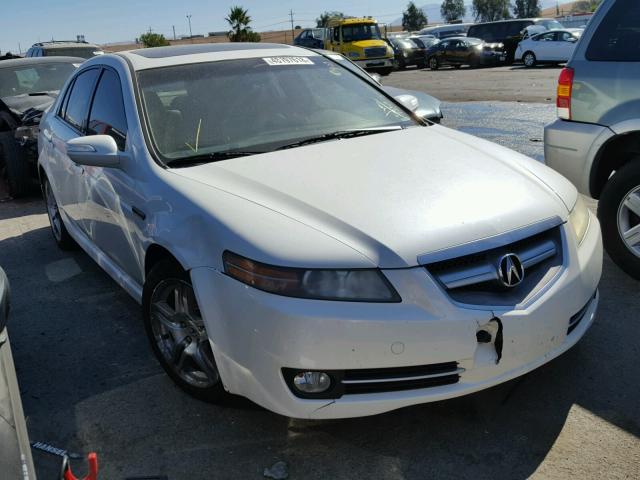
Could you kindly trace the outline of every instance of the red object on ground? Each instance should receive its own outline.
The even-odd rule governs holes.
[[[79,479],[72,474],[70,466],[69,467],[68,462],[64,474],[64,480],[97,480],[98,468],[98,464],[97,455],[94,451],[88,454],[87,459],[89,469],[89,473],[83,479]]]

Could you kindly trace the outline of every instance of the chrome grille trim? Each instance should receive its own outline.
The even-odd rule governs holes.
[[[457,370],[439,373],[425,375],[413,376],[399,377],[385,378],[375,379],[353,380],[342,380],[341,384],[363,384],[374,383],[397,382],[426,379],[430,378],[434,378],[458,374],[465,372],[465,368],[458,368]]]
[[[447,289],[452,289],[481,283],[494,280],[498,280],[498,271],[496,266],[487,260],[485,263],[468,268],[461,268],[438,275],[440,282],[444,284]],[[516,254],[520,259],[525,269],[532,267],[557,254],[557,248],[553,241],[548,240],[543,243],[524,250],[511,252]]]

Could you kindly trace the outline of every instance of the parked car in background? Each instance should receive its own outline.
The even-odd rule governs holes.
[[[556,29],[563,29],[563,25],[556,20],[547,18],[532,18],[530,19],[522,19],[506,20],[476,24],[469,27],[467,36],[481,39],[490,43],[502,43],[505,48],[508,63],[513,63],[517,47],[522,38],[526,28],[530,26],[538,26],[547,30]]]
[[[52,41],[50,42],[40,42],[33,45],[26,53],[25,57],[43,57],[56,56],[79,57],[86,59],[99,55],[104,54],[102,48],[96,45],[85,42],[67,41]]]
[[[537,34],[523,40],[519,43],[516,52],[516,59],[522,61],[526,67],[533,67],[539,64],[555,64],[567,62],[572,56],[578,41],[583,33],[584,29],[566,29],[562,30],[551,30],[544,33]]]
[[[8,335],[6,327],[9,318],[10,304],[10,297],[9,282],[2,268],[0,266],[0,414],[0,471],[3,479],[35,479],[35,472],[25,419]]]
[[[294,40],[294,45],[318,49],[324,49],[324,44],[325,34],[326,30],[323,28],[308,28],[303,30],[299,34]]]
[[[454,37],[466,36],[469,29],[472,23],[460,23],[458,24],[451,24],[427,27],[420,30],[419,35],[431,35],[439,39]]]
[[[66,249],[74,240],[141,305],[150,346],[168,375],[184,390],[201,399],[219,403],[231,393],[247,397],[270,410],[293,418],[338,418],[371,415],[411,405],[469,394],[521,376],[562,354],[578,342],[594,322],[603,255],[599,227],[569,181],[538,162],[485,140],[419,120],[407,103],[398,102],[373,82],[349,71],[337,58],[299,47],[261,44],[204,44],[136,50],[91,59],[80,67],[42,122],[40,167],[55,242]]]
[[[570,179],[583,194],[599,199],[598,212],[602,227],[604,244],[611,258],[625,271],[636,279],[640,279],[640,83],[640,3],[635,0],[604,0],[592,19],[567,66],[560,74],[557,103],[559,119],[545,127],[545,153],[546,163]]]
[[[394,52],[385,42],[382,38],[379,27],[376,21],[370,17],[362,18],[334,18],[329,21],[327,37],[325,39],[325,49],[342,54],[366,70],[385,76],[390,74],[394,67]]]
[[[411,40],[415,40],[415,39],[419,40],[423,44],[425,49],[426,49],[439,42],[440,41],[438,38],[431,35],[416,35],[407,37]]]
[[[408,66],[415,66],[418,68],[424,68],[426,65],[426,48],[420,39],[411,39],[408,37],[393,37],[384,39],[393,50],[395,62],[399,69],[404,69]]]
[[[472,67],[489,66],[494,66],[505,62],[506,56],[503,44],[499,43],[488,43],[476,38],[466,37],[458,37],[456,38],[447,38],[433,45],[426,51],[427,60],[430,70],[436,70],[443,66],[452,66],[455,68],[459,68],[464,65],[468,65]]]
[[[0,177],[8,182],[10,196],[16,197],[27,193],[35,181],[37,186],[37,142],[40,118],[54,101],[65,82],[84,60],[83,58],[65,57],[48,57],[46,58],[30,58],[16,59],[0,62]]]

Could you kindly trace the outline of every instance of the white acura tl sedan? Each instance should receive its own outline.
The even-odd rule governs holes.
[[[538,162],[483,140],[417,119],[406,98],[397,101],[340,56],[280,45],[213,44],[136,50],[90,59],[72,76],[40,126],[40,174],[54,237],[62,249],[78,244],[141,305],[152,350],[176,384],[199,398],[217,402],[228,392],[244,396],[273,411],[297,418],[333,418],[370,415],[409,405],[455,397],[490,387],[528,372],[566,351],[582,337],[595,318],[602,264],[600,227],[569,182]]]

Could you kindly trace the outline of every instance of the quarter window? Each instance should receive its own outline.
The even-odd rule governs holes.
[[[634,62],[640,61],[640,18],[640,3],[636,0],[618,0],[611,7],[597,29],[591,40],[586,53],[586,59],[593,61]]]
[[[89,106],[94,87],[99,71],[100,70],[94,68],[80,73],[77,77],[69,95],[63,115],[65,120],[72,126],[81,131],[84,131]]]
[[[117,143],[119,150],[125,150],[127,131],[127,124],[122,93],[120,80],[116,73],[105,68],[101,77],[95,93],[87,128],[87,135],[94,135],[102,134],[111,136]]]

